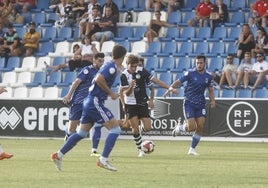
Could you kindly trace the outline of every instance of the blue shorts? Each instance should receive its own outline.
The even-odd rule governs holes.
[[[202,117],[206,117],[206,107],[204,103],[204,105],[200,104],[195,104],[190,102],[186,100],[185,99],[183,106],[184,115],[186,119]]]
[[[106,41],[111,40],[114,38],[114,33],[110,31],[105,31],[101,32],[97,32],[93,35],[95,35],[97,40],[100,41],[103,35],[107,36],[106,37]]]
[[[93,124],[96,122],[100,124],[102,124],[114,118],[114,117],[110,110],[104,106],[104,101],[100,101],[97,97],[88,95],[84,101],[83,104],[83,111],[81,119],[81,123],[84,124],[90,123]]]
[[[69,120],[75,121],[76,120],[80,120],[80,119],[82,115],[82,110],[83,110],[82,108],[83,104],[81,103],[79,104],[75,104],[70,107],[69,118]]]

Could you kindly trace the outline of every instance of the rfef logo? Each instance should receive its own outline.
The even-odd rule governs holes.
[[[245,136],[250,134],[256,129],[258,122],[258,114],[254,106],[247,102],[236,102],[230,107],[227,113],[226,120],[228,126],[231,131],[235,134],[241,136]]]

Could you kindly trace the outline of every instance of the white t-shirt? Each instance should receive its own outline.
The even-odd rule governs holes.
[[[262,72],[266,70],[268,70],[268,63],[265,61],[261,61],[263,62],[255,62],[253,65],[252,70],[256,71],[258,73]]]

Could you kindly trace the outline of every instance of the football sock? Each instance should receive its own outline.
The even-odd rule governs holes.
[[[92,148],[93,148],[97,149],[98,147],[101,135],[101,131],[102,125],[100,124],[95,124],[94,127],[94,132],[92,138]]]
[[[61,153],[64,154],[65,154],[74,147],[77,143],[78,142],[82,139],[85,138],[81,136],[77,133],[75,133],[71,135],[67,140],[63,146],[60,150]]]
[[[111,153],[112,150],[119,135],[121,131],[120,127],[118,126],[116,127],[112,127],[114,128],[110,129],[109,133],[105,141],[105,143],[104,148],[102,153],[102,157],[104,157],[108,158],[110,153]]]
[[[133,135],[135,143],[138,149],[141,149],[142,138],[140,134],[140,133]]]
[[[194,133],[193,137],[192,135],[192,140],[191,147],[194,148],[197,146],[201,138],[201,136],[196,133]]]
[[[2,154],[4,152],[1,146],[0,148],[0,154]]]
[[[179,130],[182,132],[185,132],[186,130],[186,123],[182,124],[184,125],[179,126]]]

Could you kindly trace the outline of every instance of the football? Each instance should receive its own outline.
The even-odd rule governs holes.
[[[145,152],[143,153],[149,154],[153,152],[154,150],[155,145],[153,141],[149,140],[146,140],[142,142],[141,146],[141,150]]]

